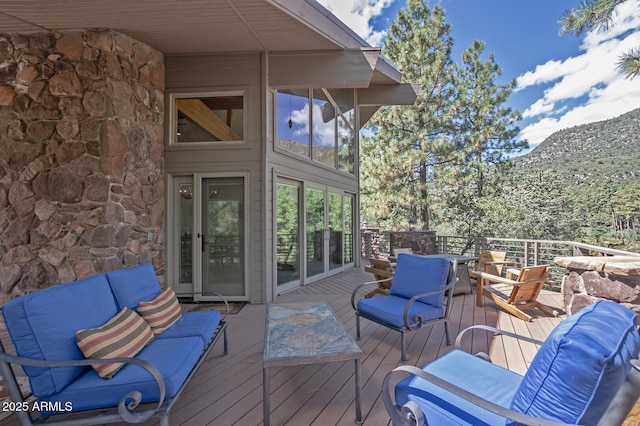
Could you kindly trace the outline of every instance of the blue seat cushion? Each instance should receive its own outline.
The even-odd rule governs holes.
[[[168,329],[156,336],[156,339],[162,339],[180,337],[191,337],[195,336],[200,337],[205,345],[209,342],[221,320],[221,313],[213,308],[212,310],[196,311],[183,313],[180,319]]]
[[[504,407],[508,407],[522,379],[520,375],[460,350],[453,351],[427,365],[423,370],[472,393]],[[504,425],[507,419],[482,409],[460,397],[450,393],[431,383],[415,376],[409,376],[397,383],[395,390],[396,403],[401,406],[411,400],[419,405],[426,417],[428,424],[433,425],[468,425],[472,426],[491,425]]]
[[[451,263],[448,259],[440,257],[428,257],[404,253],[401,253],[398,257],[395,272],[393,278],[390,294],[408,299],[420,294],[442,289],[446,286]],[[444,299],[444,292],[419,299],[422,302],[437,307],[441,307]]]
[[[136,390],[142,393],[142,402],[151,402],[159,400],[159,392],[157,383],[147,371],[137,366],[128,364],[117,373],[112,379],[106,380],[102,378],[92,369],[81,376],[61,392],[47,397],[45,401],[53,403],[48,405],[52,407],[58,406],[63,408],[70,403],[74,411],[79,411],[116,406],[124,395],[131,391]],[[135,357],[149,362],[159,370],[165,382],[166,388],[166,399],[171,398],[177,393],[200,356],[204,346],[200,337],[181,337],[183,338],[161,339],[154,340]],[[42,413],[48,415],[56,412]]]
[[[70,283],[58,285],[14,299],[3,306],[2,310],[7,328],[19,356],[50,361],[85,359],[76,342],[76,330],[100,327],[119,312],[105,275],[101,274],[89,277]],[[34,395],[41,397],[59,392],[90,367],[80,366],[76,367],[57,368],[23,367],[29,378]]]
[[[561,322],[552,332],[541,347],[535,357],[514,397],[511,408],[517,411],[537,417],[573,424],[595,425],[603,415],[630,370],[630,360],[638,357],[640,342],[637,329],[637,314],[629,309],[619,304],[604,300],[588,306]]]
[[[390,295],[391,296],[378,296],[366,299],[359,300],[357,307],[358,313],[365,317],[385,324],[398,329],[405,328],[404,317],[404,311],[407,304],[408,300],[402,297]],[[444,307],[435,307],[429,304],[416,301],[412,304],[409,313],[409,319],[410,325],[416,323],[416,317],[421,317],[423,321],[430,321],[444,317]]]
[[[153,300],[161,291],[155,272],[151,264],[147,263],[128,268],[106,273],[108,280],[117,303],[120,309],[126,307],[135,311],[139,302]]]

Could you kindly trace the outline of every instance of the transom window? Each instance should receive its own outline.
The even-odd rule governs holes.
[[[277,131],[276,143],[277,147],[331,167],[353,174],[355,157],[355,112],[354,89],[283,89],[277,91],[276,133]]]
[[[172,114],[171,145],[214,143],[237,143],[244,142],[245,126],[245,98],[244,93],[238,92],[228,93],[190,94],[176,94],[171,96]]]

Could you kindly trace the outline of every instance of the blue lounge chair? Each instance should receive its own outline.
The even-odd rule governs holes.
[[[356,287],[352,295],[351,302],[356,314],[357,339],[361,339],[360,326],[360,316],[397,331],[401,333],[401,359],[406,361],[406,346],[405,335],[435,324],[444,323],[447,344],[451,344],[448,326],[454,286],[458,280],[455,275],[457,263],[443,257],[427,257],[411,254],[401,253],[398,257],[395,272],[392,278],[393,282],[391,286],[389,295],[358,299],[361,288],[381,281],[376,281],[362,284]]]
[[[484,326],[475,326],[468,329],[478,328],[542,344],[526,374],[522,376],[489,362],[486,356],[475,356],[456,349],[424,367],[400,366],[386,376],[383,386],[383,401],[394,425],[416,424],[441,425],[553,425],[568,424],[616,426],[621,425],[640,395],[640,365],[637,360],[640,348],[636,313],[621,305],[608,301],[600,301],[585,308],[561,322],[543,342]],[[402,379],[394,387],[395,403],[391,397],[391,377],[398,371],[409,372],[409,376]],[[464,330],[455,342],[457,348]]]

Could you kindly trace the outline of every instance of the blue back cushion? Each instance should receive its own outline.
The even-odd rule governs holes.
[[[144,301],[149,301],[155,298],[161,291],[155,272],[151,264],[147,263],[124,269],[106,273],[110,285],[117,303],[120,309],[127,307],[135,311],[139,302]]]
[[[50,361],[85,359],[76,342],[76,330],[99,327],[119,312],[105,276],[101,274],[82,279],[71,283],[58,285],[14,299],[4,305],[2,311],[7,328],[19,356]],[[57,368],[23,367],[29,377],[33,393],[40,398],[59,392],[90,367],[78,366],[79,367]]]
[[[408,299],[420,294],[441,289],[446,286],[450,267],[450,260],[440,257],[428,257],[411,254],[402,253],[398,256],[396,269],[393,278],[390,294]],[[444,299],[444,292],[440,294],[424,297],[419,300],[435,307],[441,307]]]
[[[556,327],[545,341],[536,355],[511,403],[511,409],[534,416],[571,424],[595,425],[603,415],[618,389],[625,379],[630,367],[630,360],[637,358],[640,348],[640,340],[637,329],[637,314],[629,309],[616,303],[604,300],[588,306],[563,321]]]

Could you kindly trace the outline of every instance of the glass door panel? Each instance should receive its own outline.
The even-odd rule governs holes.
[[[277,283],[279,292],[300,285],[300,217],[300,190],[299,185],[280,182],[277,185],[276,220],[276,253]]]
[[[343,263],[343,195],[330,192],[328,198],[328,210],[329,248],[329,269],[331,270],[342,267]]]
[[[178,281],[180,285],[193,283],[193,232],[193,186],[192,182],[177,183],[179,197],[177,198],[178,202],[177,219],[180,234],[178,250]],[[191,178],[182,178],[186,180]]]
[[[306,240],[306,277],[310,277],[318,275],[324,274],[325,270],[324,264],[325,260],[325,201],[324,191],[307,187],[305,191],[305,218]]]
[[[244,246],[245,234],[244,178],[240,177],[232,178],[202,178],[202,229],[201,242],[203,258],[202,267],[202,292],[217,292],[225,296],[245,296],[245,250]]]

